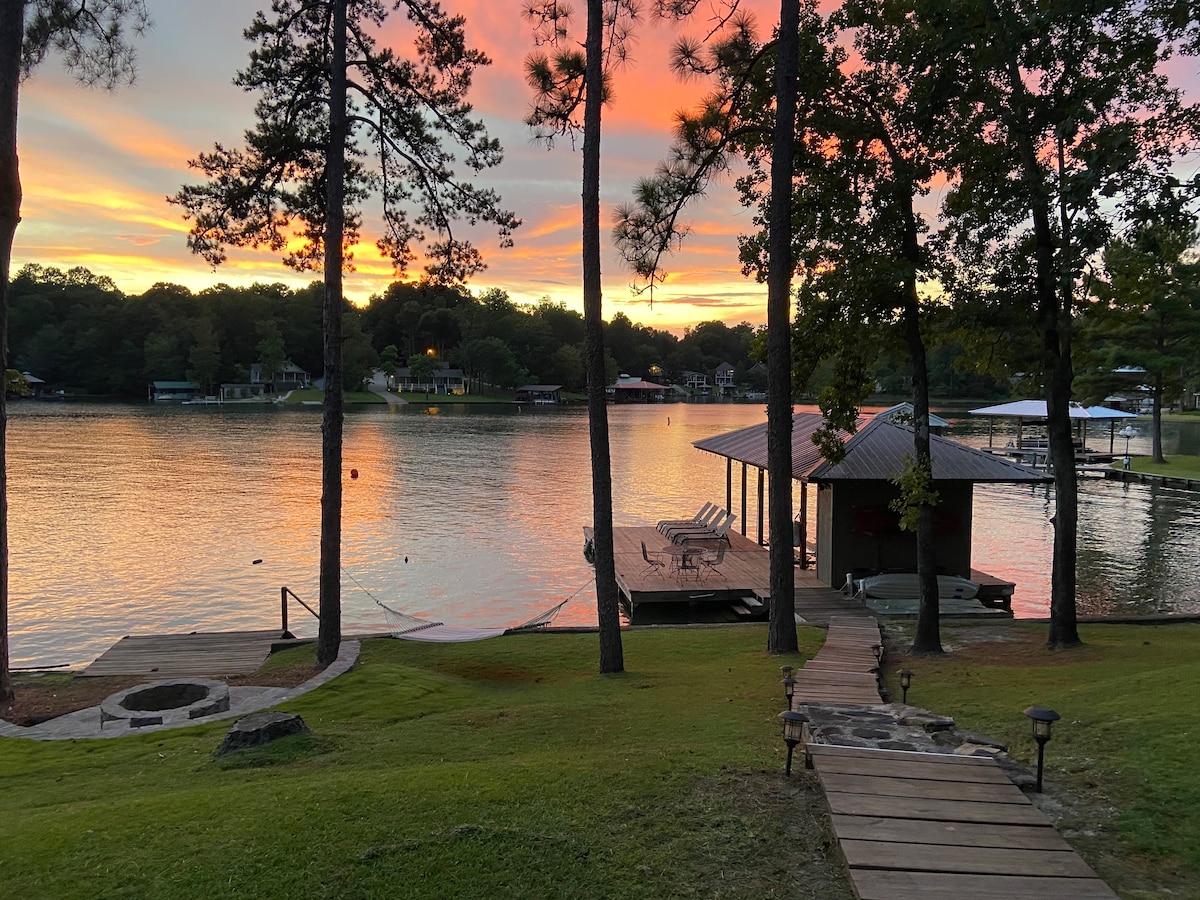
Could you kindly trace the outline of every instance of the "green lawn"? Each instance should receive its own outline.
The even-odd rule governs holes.
[[[595,634],[522,635],[469,644],[429,645],[383,640],[366,642],[360,667],[284,707],[303,715],[316,734],[217,760],[213,755],[228,722],[112,740],[41,743],[0,739],[0,780],[4,793],[1,882],[11,897],[389,897],[446,898],[851,897],[811,773],[782,778],[780,663],[765,653],[766,627],[651,629],[624,633],[627,675],[598,677]],[[889,682],[902,664],[915,672],[908,700],[1010,743],[1014,757],[1030,765],[1036,754],[1022,710],[1037,703],[1063,715],[1047,748],[1048,795],[1062,807],[1064,835],[1123,897],[1200,897],[1200,626],[1083,626],[1084,648],[1046,652],[1044,624],[964,625],[943,623],[946,658],[891,656]],[[272,658],[272,668],[311,658],[311,647]],[[815,653],[822,632],[800,629],[804,652]]]
[[[956,718],[959,725],[1009,742],[1013,756],[1033,766],[1037,751],[1023,710],[1032,705],[1046,705],[1062,715],[1046,748],[1047,780],[1066,788],[1099,816],[1099,822],[1064,828],[1071,843],[1123,897],[1161,896],[1200,897],[1200,656],[1200,623],[1159,626],[1086,625],[1079,628],[1085,647],[1052,652],[1044,649],[1047,625],[1015,623],[1005,629],[1021,640],[980,646],[956,637],[965,626],[943,623],[943,641],[961,648],[943,658],[893,657],[891,663],[914,671],[909,702]]]
[[[293,390],[288,396],[285,405],[294,405],[309,404],[323,401],[323,391],[316,388]],[[349,404],[386,404],[386,400],[377,394],[369,391],[347,391],[344,395],[344,403]]]
[[[447,405],[494,404],[499,403],[510,404],[515,402],[512,394],[506,395],[464,394],[426,394],[422,392],[399,392],[398,396],[413,404]]]
[[[1155,463],[1150,457],[1131,457],[1131,469],[1141,473],[1161,475],[1176,478],[1185,478],[1200,479],[1200,456],[1171,456],[1166,458],[1165,463]],[[1117,467],[1121,466],[1121,460],[1119,459],[1113,464]]]
[[[218,760],[212,757],[228,722],[119,739],[46,743],[0,740],[0,767],[5,809],[0,829],[5,897],[392,897],[445,898],[850,897],[811,773],[782,777],[780,662],[765,653],[766,627],[641,630],[624,635],[627,675],[596,676],[597,640],[595,634],[523,635],[470,644],[426,645],[387,640],[366,642],[360,667],[284,707],[301,714],[316,733]],[[815,651],[821,632],[803,628],[806,650]]]

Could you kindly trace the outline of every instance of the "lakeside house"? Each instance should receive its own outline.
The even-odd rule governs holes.
[[[396,369],[395,380],[396,390],[404,392],[450,395],[461,395],[467,393],[465,374],[462,369],[450,367],[448,363],[443,362],[428,376],[421,379],[414,378],[411,367],[406,366]]]

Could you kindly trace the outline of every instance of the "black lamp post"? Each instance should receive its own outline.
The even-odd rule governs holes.
[[[1033,736],[1038,745],[1038,758],[1036,790],[1040,794],[1043,790],[1044,754],[1044,746],[1051,738],[1051,731],[1053,722],[1059,720],[1060,716],[1054,710],[1039,706],[1031,706],[1023,712],[1031,720]]]
[[[902,689],[902,702],[907,703],[907,692],[911,685],[912,672],[906,668],[900,670],[899,674],[900,678],[900,685]]]
[[[789,711],[792,707],[792,703],[794,695],[796,681],[793,676],[789,672],[782,680],[785,692],[785,696]]]
[[[786,776],[790,777],[794,750],[797,745],[802,743],[804,739],[803,729],[809,718],[804,714],[790,710],[778,714],[784,725],[784,739],[788,748],[785,772]]]
[[[1119,434],[1125,438],[1125,448],[1123,464],[1123,468],[1127,469],[1130,468],[1129,443],[1130,439],[1137,435],[1137,431],[1129,424]]]

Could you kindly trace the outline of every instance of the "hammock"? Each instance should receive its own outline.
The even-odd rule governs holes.
[[[366,588],[343,567],[342,572],[384,610],[391,635],[396,638],[423,642],[446,643],[477,641],[512,633],[526,632],[549,626],[562,608],[592,583],[590,579],[564,600],[521,625],[505,628],[481,628],[465,626],[448,625],[442,622],[427,620],[396,611],[383,602]]]
[[[374,597],[378,605],[384,609],[389,625],[389,630],[393,637],[407,640],[442,643],[464,642],[482,640],[507,634],[536,630],[550,625],[557,614],[571,598],[567,599],[523,624],[507,628],[484,628],[450,625],[440,622],[426,620],[395,611]]]

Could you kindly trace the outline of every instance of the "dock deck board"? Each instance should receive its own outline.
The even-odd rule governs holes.
[[[200,633],[172,635],[146,635],[126,636],[114,644],[82,672],[83,676],[143,675],[161,678],[236,675],[254,673],[271,652],[272,644],[280,640],[280,631],[275,631]]]

